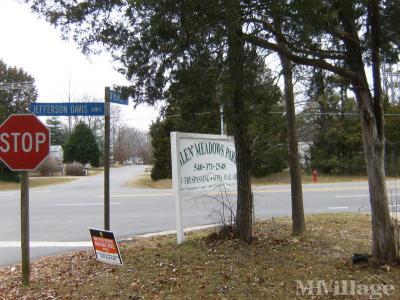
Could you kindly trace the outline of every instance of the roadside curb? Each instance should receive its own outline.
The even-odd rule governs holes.
[[[132,241],[138,238],[149,238],[154,237],[171,235],[176,234],[177,230],[168,230],[170,231],[165,231],[155,232],[137,235],[132,237],[119,240],[117,242]],[[211,228],[217,227],[219,224],[209,224],[205,225],[201,225],[189,227],[184,228],[184,232],[189,232],[198,231]]]
[[[30,241],[30,247],[33,248],[87,248],[92,248],[92,241],[66,241],[68,242],[60,241]],[[123,238],[116,240],[119,242],[131,242],[139,239],[140,238],[148,238],[164,236],[176,234],[176,230],[171,230],[169,231],[165,231],[155,232],[137,235],[127,238]],[[206,225],[202,225],[190,227],[185,228],[184,232],[189,232],[198,231],[215,227],[220,224],[208,224]],[[0,241],[0,248],[21,248],[21,241]]]

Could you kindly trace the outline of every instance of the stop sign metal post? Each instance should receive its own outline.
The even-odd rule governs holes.
[[[16,115],[11,115],[0,127],[0,159],[13,171],[21,171],[21,241],[22,263],[22,285],[25,287],[29,286],[30,261],[29,246],[29,175],[28,171],[33,171],[42,163],[49,154],[50,146],[50,133],[46,126],[33,114],[20,114]]]

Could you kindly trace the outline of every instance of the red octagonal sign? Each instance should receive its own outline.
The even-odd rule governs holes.
[[[50,133],[46,126],[33,114],[20,114],[18,115],[11,115],[0,127],[0,158],[12,171],[31,171],[36,169],[44,160],[49,153],[50,145]]]

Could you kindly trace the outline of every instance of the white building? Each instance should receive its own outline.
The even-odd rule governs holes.
[[[62,162],[63,160],[63,149],[61,145],[52,145],[50,149],[50,155],[55,159]]]
[[[306,168],[309,166],[311,159],[311,147],[313,143],[311,142],[298,142],[298,147],[299,161],[300,165],[304,168]]]

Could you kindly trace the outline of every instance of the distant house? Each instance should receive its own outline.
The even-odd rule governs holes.
[[[137,165],[143,165],[144,162],[142,157],[135,157],[134,159],[134,163]]]
[[[313,144],[313,142],[298,142],[298,147],[299,161],[300,165],[304,168],[308,168],[310,164],[311,160],[311,147]]]
[[[50,149],[50,155],[55,159],[62,162],[63,160],[63,149],[61,145],[52,145]]]

